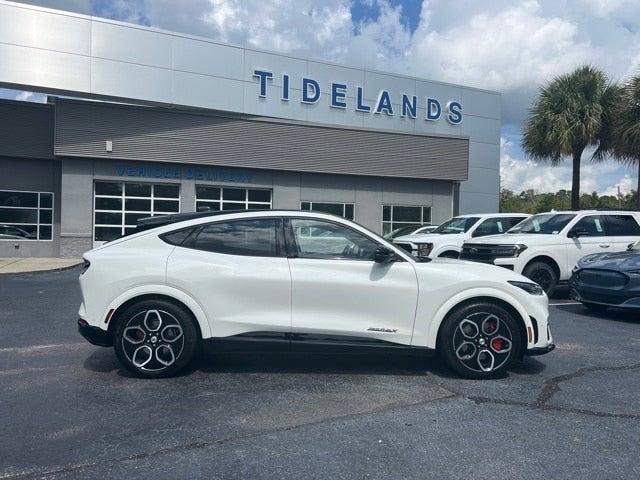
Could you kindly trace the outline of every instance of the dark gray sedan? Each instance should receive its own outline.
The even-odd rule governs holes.
[[[600,253],[586,256],[581,259],[574,269],[569,282],[570,288],[570,296],[592,310],[597,311],[603,311],[610,307],[640,309],[640,240],[629,245],[628,249],[623,252]]]

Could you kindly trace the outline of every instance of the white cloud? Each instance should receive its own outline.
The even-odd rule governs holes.
[[[513,156],[513,151],[515,147],[512,142],[502,136],[501,141],[501,187],[512,191],[533,190],[537,192],[554,192],[561,189],[570,190],[572,182],[572,170],[571,163],[568,159],[564,164],[554,167],[546,164]],[[616,195],[618,186],[623,194],[628,193],[636,188],[637,173],[635,169],[622,166],[613,162],[599,163],[593,163],[589,161],[590,153],[585,152],[581,166],[581,176],[580,189],[582,193],[589,193],[596,191],[601,194]]]
[[[31,99],[34,95],[32,92],[22,91],[15,96],[15,100],[23,101],[27,101]]]
[[[631,3],[629,0],[582,0],[581,3],[592,12],[596,15],[602,17],[606,16],[614,12],[622,7]]]
[[[625,174],[616,184],[610,186],[605,190],[601,193],[605,195],[617,195],[619,192],[624,195],[629,193],[637,188],[637,184],[636,179],[632,178],[629,174]]]
[[[589,43],[578,39],[578,26],[570,21],[554,16],[545,15],[537,1],[527,1],[498,12],[481,12],[448,29],[440,30],[429,21],[428,11],[423,10],[422,21],[414,37],[412,55],[423,61],[415,62],[423,68],[423,73],[438,72],[440,77],[447,81],[469,84],[502,91],[537,84],[590,59],[597,53]]]

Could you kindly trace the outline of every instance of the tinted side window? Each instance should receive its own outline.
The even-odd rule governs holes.
[[[193,226],[192,228],[186,228],[166,233],[160,236],[162,240],[172,245],[180,246],[186,239],[194,230]]]
[[[601,216],[592,215],[594,216],[586,216],[581,219],[572,227],[571,231],[576,231],[581,230],[586,232],[586,236],[602,236],[606,235],[604,226],[604,222]]]
[[[196,249],[232,255],[253,256],[278,256],[277,229],[280,223],[280,219],[257,219],[253,220],[241,220],[215,223],[205,226],[196,236],[193,242],[189,246]]]
[[[508,220],[509,228],[511,228],[514,226],[515,226],[527,218],[528,217],[511,217],[507,219],[504,220]]]
[[[291,223],[298,250],[298,256],[302,258],[354,259],[367,260],[373,260],[378,243],[363,234],[345,226],[330,222],[308,219],[292,219]]]
[[[607,231],[607,236],[640,236],[640,227],[634,217],[630,215],[608,215],[605,216]]]
[[[480,224],[473,233],[473,237],[477,237],[505,233],[512,225],[509,218],[500,217],[496,218],[491,218],[487,219]]]

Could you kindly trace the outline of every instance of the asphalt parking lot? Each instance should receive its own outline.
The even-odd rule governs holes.
[[[640,315],[615,312],[600,317],[564,299],[552,299],[552,329],[558,348],[546,357],[528,358],[503,378],[486,382],[456,379],[435,358],[428,361],[380,356],[206,356],[179,378],[149,381],[132,378],[118,366],[113,350],[90,346],[75,332],[79,294],[76,268],[68,271],[0,277],[0,479],[15,478],[226,478],[426,478],[447,479],[476,478],[510,479],[517,478],[639,478],[638,448],[640,440]]]

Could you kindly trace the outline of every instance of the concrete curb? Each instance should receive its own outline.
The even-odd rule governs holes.
[[[83,261],[77,261],[79,262],[69,265],[52,267],[50,268],[30,270],[19,271],[5,272],[0,271],[0,277],[11,276],[29,275],[38,274],[43,274],[47,273],[58,272],[72,269],[77,267],[81,265]]]

